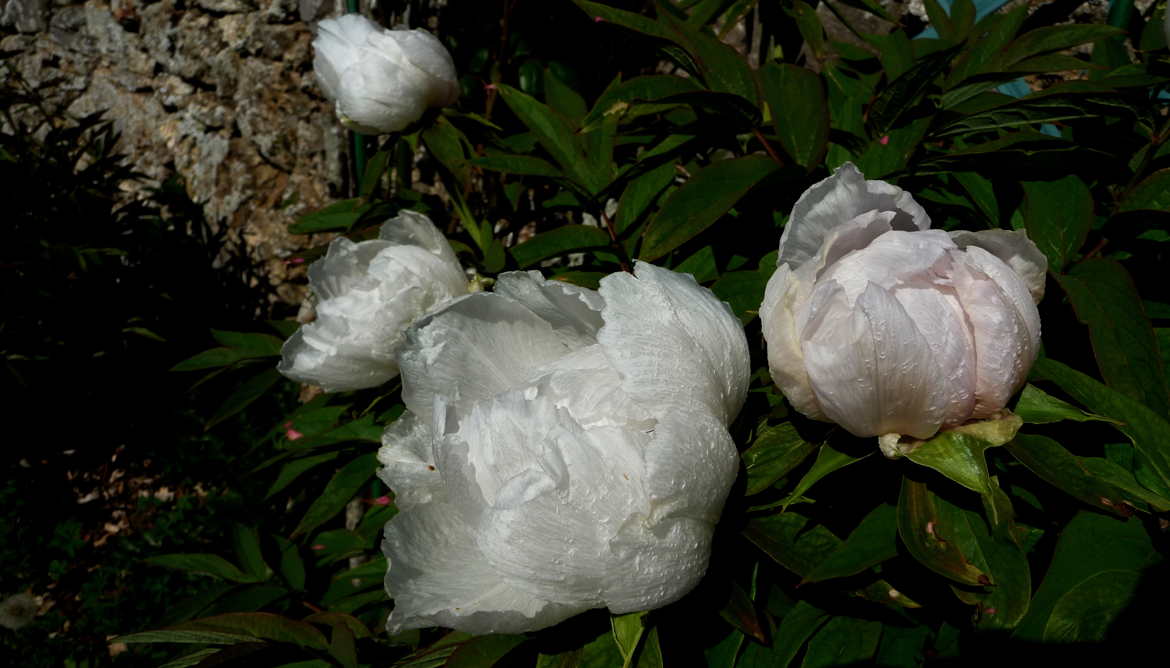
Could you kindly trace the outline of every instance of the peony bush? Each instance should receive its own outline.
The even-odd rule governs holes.
[[[474,3],[389,16],[386,25],[428,26],[433,32],[393,29],[352,14],[316,24],[316,75],[344,127],[384,136],[349,173],[362,175],[335,204],[303,216],[290,229],[318,240],[325,253],[304,253],[315,321],[276,324],[284,348],[268,333],[218,333],[222,346],[179,365],[217,375],[247,371],[215,417],[219,425],[265,393],[298,391],[301,402],[273,426],[264,444],[266,495],[253,503],[260,528],[198,554],[161,555],[157,564],[213,575],[239,595],[217,594],[170,627],[123,636],[124,643],[215,641],[187,656],[228,660],[245,650],[341,665],[921,665],[937,661],[1034,660],[1097,647],[1113,656],[1153,640],[1170,486],[1170,398],[1164,353],[1170,304],[1156,288],[1167,238],[1167,54],[1161,9],[1118,9],[1112,24],[1039,24],[1066,9],[927,4],[928,25],[878,6],[837,8],[861,36],[842,41],[809,3],[662,2],[650,8],[577,0],[546,5]],[[851,11],[887,18],[873,34]]]

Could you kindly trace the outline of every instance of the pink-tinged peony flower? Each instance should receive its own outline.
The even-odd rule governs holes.
[[[868,180],[848,162],[830,177],[810,187],[795,204],[780,242],[779,267],[769,282],[760,312],[772,377],[796,409],[811,418],[836,422],[856,436],[878,436],[888,455],[901,434],[924,440],[944,428],[996,414],[1021,385],[1040,348],[1040,320],[1035,304],[1042,298],[1047,260],[1022,231],[947,232],[930,229],[930,218],[908,193],[883,181]]]

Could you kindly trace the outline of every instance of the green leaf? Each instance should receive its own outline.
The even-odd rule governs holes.
[[[1016,405],[1013,410],[1026,424],[1047,424],[1067,420],[1080,422],[1089,421],[1096,421],[1115,422],[1109,418],[1087,413],[1064,401],[1052,396],[1031,384],[1027,384],[1024,388]]]
[[[660,258],[708,228],[729,210],[751,189],[777,170],[778,166],[768,158],[753,155],[713,163],[698,172],[667,199],[646,228],[640,258],[650,262]]]
[[[444,665],[447,668],[479,668],[493,665],[518,646],[526,639],[522,636],[514,635],[488,635],[473,638],[459,646],[450,656]]]
[[[736,95],[753,104],[758,102],[758,93],[753,73],[746,60],[731,47],[705,31],[700,31],[680,23],[670,26],[670,38],[686,50],[693,59],[707,87],[715,91]],[[671,21],[668,17],[662,15],[660,20]]]
[[[1156,338],[1132,279],[1121,265],[1111,260],[1096,258],[1077,264],[1069,274],[1057,277],[1080,321],[1088,326],[1094,353],[1103,378],[1109,386],[1141,402],[1164,417],[1170,412],[1170,395]]]
[[[462,132],[444,116],[439,116],[434,123],[421,133],[420,138],[430,152],[460,184],[465,184],[470,177],[471,172],[467,153],[468,141]]]
[[[551,164],[543,159],[533,156],[495,153],[473,159],[471,163],[485,169],[518,175],[540,176],[550,178],[560,178],[564,176],[562,172]]]
[[[360,186],[359,193],[362,197],[369,197],[378,185],[388,166],[391,155],[391,151],[385,150],[380,150],[368,159],[362,173],[362,181]]]
[[[607,22],[614,23],[655,38],[670,39],[665,27],[651,19],[635,13],[614,8],[604,4],[582,0],[572,0],[576,5],[584,11],[590,20],[600,18]]]
[[[789,64],[768,63],[761,71],[764,90],[780,142],[786,153],[809,171],[821,164],[828,149],[829,115],[825,88],[820,76],[808,69]]]
[[[312,625],[275,614],[260,612],[230,613],[196,620],[173,626],[174,630],[214,632],[238,634],[260,639],[293,644],[303,647],[324,650],[328,648],[328,644],[323,634]]]
[[[610,619],[613,638],[619,652],[623,658],[623,666],[630,666],[638,646],[646,631],[644,620],[645,612],[637,612],[621,615],[611,615]]]
[[[839,548],[832,553],[801,581],[808,583],[849,576],[863,572],[876,565],[897,556],[897,512],[894,506],[882,503],[867,515]]]
[[[148,564],[170,568],[206,574],[222,579],[239,583],[254,583],[262,581],[266,578],[243,572],[239,567],[218,555],[202,553],[193,553],[189,554],[170,554],[151,557],[145,560]]]
[[[797,484],[784,503],[784,507],[799,500],[812,486],[826,476],[849,465],[867,458],[870,454],[856,456],[840,450],[832,444],[827,442],[822,445],[813,464]]]
[[[775,271],[777,251],[771,251],[761,259],[756,270],[734,271],[726,271],[711,287],[712,291],[721,299],[726,301],[744,325],[753,320],[757,315],[768,282]]]
[[[222,345],[239,351],[244,355],[250,358],[255,358],[273,356],[280,356],[283,341],[269,334],[216,330],[210,331],[215,340]]]
[[[202,644],[230,645],[246,642],[254,642],[255,638],[249,635],[212,631],[172,630],[158,630],[137,633],[116,637],[111,641],[129,644],[154,643]]]
[[[1022,424],[1022,420],[1017,416],[1011,415],[1000,419],[976,422],[941,432],[931,439],[918,443],[906,454],[907,458],[920,465],[936,470],[955,482],[983,495],[992,494],[992,484],[989,477],[985,456],[986,448],[1004,445],[1012,439]]]
[[[182,361],[171,367],[170,371],[189,371],[223,367],[229,366],[241,360],[250,358],[245,351],[224,347],[219,347],[204,351]]]
[[[279,548],[279,562],[278,566],[280,574],[292,589],[300,591],[305,589],[306,574],[304,563],[297,546],[290,541],[278,535],[273,536]]]
[[[1095,218],[1093,199],[1089,189],[1079,177],[1071,175],[1055,181],[1040,181],[1024,182],[1025,197],[1023,215],[1028,236],[1048,258],[1050,271],[1059,273],[1082,246]]]
[[[1170,168],[1164,168],[1156,171],[1136,185],[1123,196],[1117,207],[1117,213],[1130,211],[1145,210],[1170,211]]]
[[[956,541],[955,528],[947,523],[952,517],[943,515],[942,501],[931,492],[925,484],[904,477],[898,507],[898,533],[909,554],[922,565],[944,577],[966,585],[976,585],[991,584],[988,575],[974,565],[960,549]]]
[[[1163,498],[1170,498],[1170,450],[1164,445],[1170,441],[1170,423],[1140,403],[1059,362],[1046,358],[1040,358],[1033,367],[1033,374],[1035,378],[1052,380],[1075,399],[1095,412],[1121,421],[1116,427],[1131,440],[1142,464],[1148,468],[1148,476],[1140,481]]]
[[[667,162],[638,176],[629,183],[620,198],[615,218],[615,228],[619,234],[622,234],[636,223],[662,191],[673,181],[676,173],[675,164],[671,162]]]
[[[202,661],[220,652],[219,648],[208,648],[191,653],[160,665],[159,668],[189,668],[200,665]]]
[[[557,75],[553,67],[546,67],[543,73],[545,92],[545,101],[554,109],[569,119],[579,123],[586,115],[586,102],[576,90]]]
[[[719,610],[719,616],[730,624],[743,634],[753,638],[760,642],[767,642],[767,636],[761,619],[751,598],[737,583],[730,582],[728,600]]]
[[[813,452],[817,446],[802,439],[791,423],[785,423],[772,427],[766,427],[760,431],[752,445],[742,454],[747,476],[745,495],[753,495],[764,491],[793,470]]]
[[[811,639],[802,664],[803,668],[826,668],[862,664],[869,662],[877,650],[882,630],[881,622],[842,616],[833,616]]]
[[[260,541],[260,536],[256,528],[239,524],[235,524],[233,528],[233,545],[237,558],[242,566],[244,571],[258,578],[265,580],[272,575],[272,571],[265,562],[263,558]]]
[[[1141,576],[1139,572],[1127,570],[1101,571],[1084,580],[1061,597],[1054,606],[1043,634],[1044,642],[1057,643],[1096,643],[1104,641],[1110,628],[1126,609],[1138,593]]]
[[[1040,54],[1064,50],[1072,47],[1110,37],[1122,35],[1123,31],[1111,26],[1088,24],[1071,24],[1073,25],[1047,26],[1030,31],[1013,40],[996,59],[1002,69],[1024,60]]]
[[[336,451],[294,459],[284,464],[281,468],[276,479],[270,487],[265,497],[269,498],[286,488],[297,478],[304,473],[320,465],[332,461],[340,454]]]
[[[803,577],[809,574],[842,544],[841,540],[826,528],[793,511],[749,519],[743,535],[775,561],[794,573]]]
[[[632,106],[639,102],[653,102],[685,93],[701,90],[699,86],[694,80],[676,76],[658,75],[638,76],[610,86],[598,99],[583,123],[583,128],[589,129],[598,124],[607,116],[619,116],[625,119]]]
[[[747,643],[740,661],[737,665],[741,668],[784,668],[790,664],[810,637],[824,624],[830,614],[801,599],[780,619],[778,627],[773,635],[773,640],[770,648],[754,643]]]
[[[521,267],[528,267],[542,260],[570,252],[609,246],[611,240],[608,234],[598,227],[579,224],[569,224],[536,235],[530,239],[510,249],[512,256]]]
[[[525,93],[499,83],[497,89],[505,103],[537,138],[540,143],[568,176],[590,193],[597,193],[609,183],[605,174],[590,169],[592,163],[585,154],[569,121],[556,112]]]
[[[710,246],[705,246],[674,267],[674,271],[691,274],[699,284],[715,280],[718,276],[718,271],[715,254]]]
[[[289,232],[293,234],[309,234],[330,231],[347,231],[371,209],[370,204],[361,198],[353,198],[333,203],[317,211],[302,216],[294,223],[289,226]]]
[[[932,84],[948,69],[955,54],[960,46],[934,52],[920,59],[918,63],[881,90],[869,109],[867,122],[872,136],[878,136],[886,134],[895,126],[900,117],[918,104],[926,94]]]
[[[976,627],[983,629],[999,628],[1010,629],[1017,625],[1029,609],[1032,589],[1030,571],[1027,557],[1008,531],[990,532],[987,523],[978,513],[956,507],[939,497],[937,502],[949,519],[943,524],[953,530],[960,549],[982,571],[990,576],[990,587],[970,592],[954,589],[961,600],[976,606]]]
[[[1102,573],[1128,571],[1137,573],[1162,560],[1141,523],[1135,519],[1123,521],[1093,512],[1078,513],[1065,527],[1056,544],[1051,563],[1034,597],[1031,610],[1015,631],[1015,638],[1032,642],[1040,642],[1050,638],[1056,640],[1061,632],[1081,633],[1083,627],[1076,621],[1079,613],[1070,606],[1084,604],[1083,613],[1100,618],[1108,607],[1098,604],[1118,600],[1116,582],[1103,581],[1093,584],[1062,605],[1065,596]],[[1061,612],[1049,636],[1049,627],[1059,604]],[[1092,591],[1099,588],[1114,590],[1115,594],[1103,596]]]
[[[209,429],[224,420],[240,412],[250,404],[266,394],[282,377],[274,367],[260,372],[239,385],[216,410],[206,424],[205,428]]]
[[[619,652],[610,632],[605,632],[583,646],[552,655],[540,654],[536,664],[538,668],[613,668],[623,665],[623,658]]]
[[[1126,495],[1118,488],[1100,479],[1082,463],[1080,458],[1074,456],[1057,442],[1044,436],[1020,434],[1007,446],[1010,452],[1040,478],[1076,498],[1100,510],[1122,517],[1132,514],[1132,508],[1126,504]]]
[[[312,530],[337,514],[373,475],[377,466],[376,453],[367,453],[354,458],[333,476],[320,495],[312,503],[298,524],[292,535],[294,537]]]

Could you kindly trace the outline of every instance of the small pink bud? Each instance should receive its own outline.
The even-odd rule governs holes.
[[[290,441],[294,441],[303,438],[304,434],[290,427],[286,429],[286,438]]]
[[[594,22],[597,23],[601,23],[606,22],[604,18],[600,16],[595,16],[594,18]]]
[[[325,550],[326,546],[323,544],[314,544],[311,549],[318,551]]]
[[[374,504],[380,506],[386,506],[390,504],[392,499],[387,495],[383,495],[372,500]]]
[[[879,139],[879,143],[882,145],[888,145],[889,141],[889,135],[884,135]]]
[[[488,83],[483,86],[483,87],[485,91],[496,91],[497,89],[496,85],[493,83]]]

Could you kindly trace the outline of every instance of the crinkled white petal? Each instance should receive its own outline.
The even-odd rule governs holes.
[[[601,316],[604,300],[596,291],[559,281],[545,279],[538,271],[508,272],[499,275],[494,289],[494,293],[509,297],[523,304],[550,324],[558,334],[581,345],[586,345],[596,342],[598,331],[604,323]]]
[[[897,187],[882,181],[867,181],[852,163],[845,163],[831,176],[810,187],[798,200],[792,210],[780,241],[779,264],[791,264],[795,269],[818,253],[829,233],[837,227],[868,211],[884,211],[895,213],[890,225],[893,229],[906,231],[923,230],[930,228],[930,220],[925,211],[909,194]]]
[[[416,505],[429,502],[434,494],[442,492],[442,481],[436,467],[433,447],[434,431],[430,425],[418,419],[416,415],[407,412],[384,431],[377,457],[382,467],[379,471],[379,477],[395,492],[395,502],[400,510],[407,510]]]
[[[963,253],[957,254],[954,284],[974,337],[977,372],[973,418],[987,417],[1004,407],[1009,399],[1022,384],[1039,351],[1040,333],[1039,315],[1021,278],[999,259],[978,247],[971,246]]]
[[[560,337],[549,323],[519,302],[505,296],[491,293],[475,293],[453,302],[430,317],[421,320],[407,332],[407,342],[398,356],[403,375],[403,401],[409,409],[428,422],[432,419],[434,398],[438,396],[450,404],[457,420],[475,402],[524,384],[532,378],[541,366],[554,362],[572,350],[571,342]]]
[[[665,428],[636,429],[609,425],[583,426],[575,415],[591,411],[575,404],[592,401],[588,395],[565,394],[556,376],[581,372],[562,367],[531,385],[510,390],[472,405],[460,422],[435,439],[435,465],[442,484],[426,503],[406,510],[388,524],[383,548],[390,561],[388,588],[396,603],[388,625],[392,631],[438,624],[476,633],[530,631],[549,626],[585,610],[605,606],[618,613],[659,607],[684,596],[705,572],[715,522],[737,471],[736,449],[721,422],[711,415],[674,416],[674,424]],[[639,418],[633,401],[614,401],[615,411],[627,413],[626,424]],[[392,471],[383,474],[394,487]]]
[[[735,418],[745,398],[750,369],[746,339],[740,324],[727,305],[691,277],[639,261],[633,275],[626,273],[613,274],[602,279],[600,293],[606,304],[602,313],[605,324],[597,336],[613,365],[622,375],[622,386],[630,396],[646,405],[665,410],[708,413],[717,416],[727,425]]]
[[[1044,296],[1047,265],[1047,258],[1029,238],[1024,230],[1013,230],[992,229],[977,232],[965,231],[951,232],[952,238],[959,247],[965,249],[971,246],[982,248],[1007,264],[1025,282],[1034,303],[1038,304]]]
[[[404,342],[405,329],[415,320],[446,301],[468,290],[454,253],[438,254],[411,244],[410,239],[365,241],[358,243],[340,237],[332,242],[324,258],[314,263],[309,270],[310,286],[318,298],[316,320],[303,326],[284,345],[278,370],[294,380],[319,385],[328,391],[344,391],[372,387],[383,383],[398,375],[397,354]],[[418,225],[434,226],[423,216]]]

